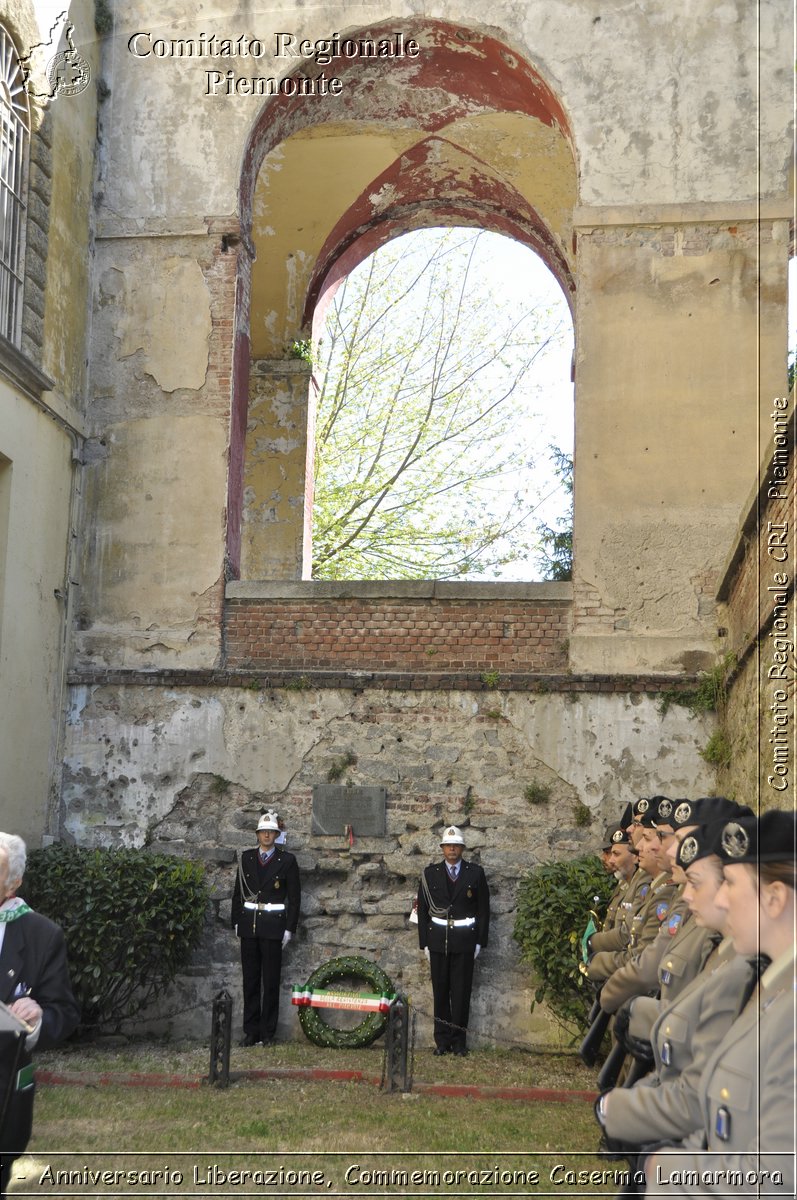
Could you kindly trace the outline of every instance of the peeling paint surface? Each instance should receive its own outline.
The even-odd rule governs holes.
[[[491,884],[493,919],[483,991],[473,1012],[473,1041],[489,1036],[498,1012],[506,1035],[521,1040],[550,1039],[549,1025],[529,1013],[534,984],[520,964],[512,937],[517,880],[534,864],[594,850],[604,825],[615,818],[628,800],[642,793],[693,795],[712,791],[712,775],[697,753],[712,724],[674,706],[663,718],[649,697],[441,693],[354,693],[350,691],[129,688],[107,686],[72,690],[62,814],[66,832],[82,844],[142,844],[206,861],[215,915],[191,978],[180,981],[181,994],[199,1002],[223,983],[238,998],[237,942],[228,927],[235,852],[251,844],[257,816],[265,805],[275,806],[286,823],[289,847],[298,857],[303,879],[302,920],[289,958],[292,978],[304,978],[324,960],[340,953],[363,953],[379,962],[396,984],[418,998],[420,1041],[429,1041],[428,976],[417,950],[417,932],[406,923],[422,867],[439,856],[439,832],[450,821],[463,825],[469,854],[482,862]],[[345,759],[344,781],[387,789],[387,830],[384,838],[322,837],[310,834],[312,789]],[[531,807],[522,793],[532,783],[549,790],[549,801]],[[281,1013],[281,1036],[298,1036],[294,1014],[287,1003]],[[591,809],[592,826],[582,829],[574,821],[574,806],[580,799]]]
[[[207,285],[199,264],[170,256],[162,264],[160,273],[153,278],[147,264],[135,262],[124,271],[124,287],[117,310],[117,336],[120,342],[119,355],[124,358],[140,350],[144,352],[144,368],[167,393],[179,388],[200,389],[205,382],[208,360],[208,342],[211,330],[210,301]]]

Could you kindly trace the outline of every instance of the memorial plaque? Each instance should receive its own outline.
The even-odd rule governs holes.
[[[316,785],[313,789],[311,834],[344,837],[350,826],[353,837],[384,837],[386,833],[386,789],[381,787],[332,785]]]

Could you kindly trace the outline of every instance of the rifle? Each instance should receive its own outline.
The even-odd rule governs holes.
[[[626,1057],[626,1049],[619,1042],[615,1042],[599,1073],[597,1080],[597,1086],[601,1092],[609,1090],[615,1086]]]
[[[649,1073],[653,1064],[651,1059],[641,1059],[635,1057],[624,1081],[622,1086],[625,1088],[633,1087],[638,1081]]]
[[[597,1059],[606,1029],[612,1016],[600,1007],[600,997],[598,996],[590,1014],[591,1018],[597,1004],[597,1014],[593,1019],[578,1051],[579,1056],[586,1066],[590,1067],[594,1065]]]

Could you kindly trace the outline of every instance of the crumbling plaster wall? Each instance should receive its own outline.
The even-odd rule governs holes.
[[[162,1024],[178,1009],[192,1009],[173,1026],[205,1033],[211,996],[222,984],[232,991],[241,1014],[236,942],[228,926],[235,851],[253,844],[253,827],[262,808],[274,804],[286,822],[290,849],[298,855],[304,886],[301,927],[284,973],[283,1034],[297,1034],[288,989],[333,955],[356,951],[374,959],[428,1013],[430,986],[407,918],[422,866],[437,856],[440,831],[448,820],[465,825],[468,847],[486,869],[492,887],[494,922],[475,1002],[476,1036],[491,1040],[548,1038],[548,1025],[528,1014],[533,985],[512,941],[517,881],[532,864],[594,850],[599,829],[631,798],[651,790],[690,796],[711,790],[713,776],[697,754],[711,724],[674,706],[663,716],[654,696],[529,694],[499,692],[377,692],[373,690],[125,687],[110,685],[74,689],[63,796],[63,831],[83,845],[139,844],[205,861],[213,899],[205,940],[190,971],[162,1006]],[[340,781],[387,788],[387,834],[382,838],[324,837],[311,835],[312,787],[327,780],[346,761]],[[549,802],[531,806],[522,793],[531,782],[550,789]],[[593,827],[578,827],[574,814],[577,800],[588,804]],[[428,1040],[430,1025],[424,1014],[419,1035]]]
[[[206,94],[206,72],[222,60],[132,56],[127,41],[137,30],[162,38],[256,35],[267,41],[280,29],[311,39],[387,20],[397,27],[416,16],[416,5],[377,3],[326,5],[321,28],[317,9],[222,4],[200,17],[190,4],[173,1],[154,16],[150,4],[113,4],[115,29],[106,41],[103,67],[111,93],[101,109],[91,420],[97,460],[89,466],[86,551],[76,661],[120,665],[209,664],[219,652],[218,617],[225,550],[226,494],[221,483],[228,443],[233,313],[239,180],[243,147],[263,104],[256,96]],[[644,220],[651,204],[665,225],[684,221],[681,205],[754,202],[759,194],[779,205],[786,194],[789,53],[778,31],[780,4],[693,2],[601,5],[574,3],[439,4],[434,18],[486,29],[536,66],[559,98],[570,122],[579,178],[580,229],[603,227],[606,208],[631,206],[631,221]],[[689,495],[676,539],[658,536],[652,513],[641,513],[623,555],[611,520],[596,526],[595,513],[623,509],[623,489],[583,470],[593,448],[604,461],[616,443],[616,431],[585,415],[577,451],[576,546],[584,561],[572,659],[579,670],[634,670],[645,642],[663,634],[643,660],[653,668],[679,672],[686,652],[705,662],[715,650],[711,615],[692,616],[695,570],[690,559],[669,604],[657,600],[666,563],[679,572],[684,530],[699,562],[706,541],[722,542],[739,502],[727,477],[712,494]],[[621,361],[603,263],[583,279],[582,333],[596,356],[580,354],[577,404],[586,415],[592,368]],[[630,557],[647,562],[646,610],[638,622],[621,581]],[[652,373],[647,357],[658,331],[650,324],[622,399],[641,394]],[[282,74],[298,60],[228,59],[238,74]],[[706,457],[712,414],[698,418],[685,475]],[[631,255],[624,299],[645,287],[645,253]],[[741,351],[729,328],[718,352],[731,373]],[[639,464],[652,509],[661,502],[659,474]],[[688,286],[694,264],[678,260],[671,288]],[[602,382],[595,415],[616,396],[612,380]],[[716,390],[704,374],[698,402],[714,405]],[[279,561],[306,558],[305,546],[275,555]],[[733,402],[749,423],[749,402],[738,390]],[[733,289],[724,292],[727,313],[736,304]],[[668,404],[678,381],[659,390]],[[685,619],[679,605],[687,591],[690,611]],[[780,304],[780,279],[774,267],[773,286]],[[208,309],[213,325],[205,353]],[[634,626],[624,643],[622,621]],[[756,73],[761,54],[768,70]]]
[[[87,380],[88,283],[91,267],[91,217],[99,53],[94,30],[94,4],[81,0],[62,6],[37,0],[4,3],[1,19],[23,57],[31,53],[30,152],[27,174],[22,338],[17,359],[8,370],[6,345],[0,351],[0,451],[3,528],[0,535],[0,823],[36,846],[43,831],[52,830],[53,793],[60,749],[67,649],[77,573],[72,551],[76,539],[77,471]],[[46,68],[58,45],[64,46],[64,15],[67,11],[80,52],[92,71],[92,82],[82,93],[50,100]]]

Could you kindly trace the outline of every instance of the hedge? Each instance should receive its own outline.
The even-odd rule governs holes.
[[[135,849],[89,849],[59,844],[31,852],[20,893],[33,908],[58,923],[65,932],[71,981],[82,1012],[82,1029],[114,1027],[153,1003],[188,962],[203,930],[208,895],[202,866],[189,860]]]
[[[616,885],[614,877],[607,874],[596,856],[588,855],[569,861],[537,865],[520,881],[517,897],[517,913],[513,937],[521,947],[521,959],[532,967],[538,983],[532,1007],[544,1001],[561,1024],[574,1035],[586,1028],[586,1018],[594,999],[594,991],[579,970],[580,941],[592,909],[602,914]]]

